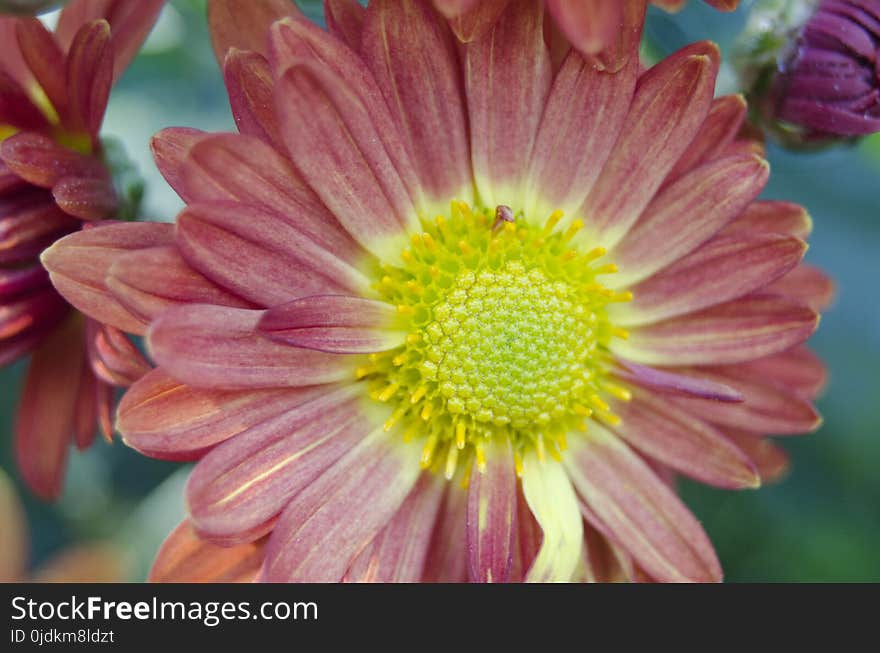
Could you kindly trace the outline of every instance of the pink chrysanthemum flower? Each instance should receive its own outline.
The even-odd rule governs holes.
[[[163,3],[155,0],[147,2],[76,0],[63,9],[54,35],[36,18],[0,18],[0,264],[0,366],[29,354],[31,358],[19,408],[15,434],[16,454],[23,477],[33,491],[46,500],[56,498],[62,488],[65,463],[72,438],[80,449],[92,444],[98,420],[106,436],[110,438],[112,386],[129,384],[147,369],[145,361],[119,330],[78,316],[52,286],[38,259],[40,252],[58,238],[115,215],[119,206],[111,175],[103,159],[99,131],[112,82],[122,73],[149,31]]]
[[[769,174],[758,145],[738,138],[746,107],[740,97],[712,98],[719,53],[710,42],[691,45],[643,73],[634,55],[618,73],[601,72],[572,48],[554,71],[541,2],[511,1],[484,37],[458,47],[447,23],[426,2],[381,0],[333,17],[327,34],[280,3],[211,2],[209,15],[240,134],[209,134],[187,129],[165,130],[154,141],[155,160],[188,205],[173,225],[126,225],[66,237],[42,259],[68,299],[95,318],[126,328],[106,306],[125,307],[140,322],[157,367],[128,390],[119,407],[117,425],[127,444],[153,457],[198,461],[186,491],[190,522],[175,533],[161,554],[153,577],[171,579],[188,555],[228,563],[265,556],[259,578],[272,581],[406,580],[719,580],[721,569],[705,532],[668,484],[676,473],[723,488],[752,488],[783,470],[785,457],[764,435],[807,433],[820,423],[811,401],[824,380],[823,366],[801,345],[815,329],[829,286],[821,272],[800,265],[810,224],[804,210],[791,204],[755,201]],[[73,278],[76,257],[88,258],[105,273],[101,293]],[[123,251],[146,226],[163,244],[136,252]],[[233,547],[227,559],[209,544]],[[193,544],[191,526],[206,545]]]

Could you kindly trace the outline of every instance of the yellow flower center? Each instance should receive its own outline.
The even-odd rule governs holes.
[[[630,293],[617,293],[603,286],[599,278],[617,271],[614,265],[600,262],[606,251],[600,247],[581,252],[570,244],[581,225],[576,222],[564,230],[556,228],[562,214],[556,211],[543,226],[516,219],[506,207],[475,212],[465,203],[453,203],[450,216],[422,222],[424,232],[413,237],[411,247],[401,253],[402,266],[381,265],[376,288],[387,301],[395,304],[408,333],[406,344],[392,351],[371,355],[369,364],[357,369],[358,376],[367,380],[372,398],[394,407],[385,429],[401,424],[407,441],[426,435],[421,465],[439,470],[451,479],[459,463],[473,455],[481,468],[488,438],[509,437],[518,462],[527,448],[534,447],[539,455],[557,456],[565,447],[567,433],[585,427],[585,418],[594,415],[612,424],[617,421],[603,396],[610,394],[625,399],[629,392],[609,380],[607,347],[611,338],[627,336],[608,322],[607,304],[631,299]]]

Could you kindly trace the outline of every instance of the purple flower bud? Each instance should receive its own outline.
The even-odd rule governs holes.
[[[821,0],[790,46],[778,60],[778,68],[763,104],[765,117],[775,122],[789,123],[802,141],[815,141],[838,137],[855,137],[880,132],[880,0]]]

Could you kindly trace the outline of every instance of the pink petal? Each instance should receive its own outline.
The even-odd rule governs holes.
[[[390,521],[414,486],[421,472],[418,460],[421,453],[421,447],[389,440],[398,436],[390,435],[380,428],[352,448],[335,464],[293,499],[275,526],[268,544],[263,580],[271,582],[336,582],[342,578],[357,554]]]
[[[743,395],[744,401],[737,404],[728,404],[680,399],[672,399],[684,409],[710,422],[762,434],[787,435],[797,435],[814,431],[821,425],[821,418],[808,400],[793,390],[766,377],[760,369],[737,366],[691,369],[687,373],[731,386]]]
[[[259,138],[280,150],[283,148],[273,102],[274,83],[268,61],[261,54],[231,48],[227,54],[223,64],[224,77],[234,120],[238,129],[241,133]]]
[[[74,415],[73,442],[81,452],[91,446],[97,433],[97,427],[96,423],[98,407],[96,402],[97,398],[97,386],[100,382],[96,377],[88,365],[83,365],[78,390]]]
[[[598,241],[610,249],[620,240],[648,205],[664,179],[698,131],[709,109],[720,54],[714,44],[704,42],[692,45],[674,54],[652,68],[639,79],[634,99],[621,132],[622,136],[616,144],[590,194],[578,214],[590,217],[588,226]]]
[[[677,374],[673,371],[639,365],[619,358],[616,362],[624,369],[615,370],[615,374],[631,382],[659,393],[719,401],[734,402],[742,401],[742,396],[729,386],[690,376]]]
[[[238,0],[210,0],[208,4],[208,20],[214,52],[218,62],[222,65],[228,50],[233,47],[256,52],[265,56],[268,51],[268,32],[272,23],[285,17],[301,17],[302,13],[293,2],[286,0],[261,0],[257,2],[242,2]]]
[[[476,7],[480,4],[480,0],[434,0],[434,4],[436,9],[447,18],[453,18]]]
[[[49,286],[48,274],[38,263],[27,267],[10,269],[0,268],[0,300],[4,301],[14,297],[24,295]]]
[[[602,73],[575,51],[571,51],[566,57],[554,80],[541,121],[531,159],[529,178],[533,194],[542,198],[546,206],[528,208],[538,218],[557,209],[572,212],[581,206],[599,175],[619,136],[633,96],[638,70],[637,58],[617,74]]]
[[[565,457],[566,466],[580,495],[614,536],[646,571],[658,580],[671,582],[694,581],[698,582],[721,581],[722,573],[710,541],[698,522],[673,492],[650,469],[640,458],[614,436],[596,425],[591,425],[589,436],[571,443],[571,454]]]
[[[347,44],[349,48],[355,51],[359,51],[362,40],[362,36],[365,19],[365,8],[355,0],[324,0],[324,10],[328,31]]]
[[[388,240],[397,238],[407,229],[415,229],[416,211],[408,188],[418,186],[414,183],[408,186],[404,180],[412,177],[413,171],[405,155],[406,151],[393,120],[384,120],[388,110],[364,101],[365,91],[359,91],[355,84],[358,78],[346,79],[308,62],[289,68],[279,81],[276,94],[276,108],[281,118],[282,134],[291,158],[306,180],[349,233],[366,248],[381,257],[397,249]],[[340,174],[328,175],[326,170],[337,170]]]
[[[350,582],[399,583],[413,583],[422,581],[429,546],[445,490],[444,478],[429,472],[422,474],[408,497],[388,524],[366,548],[358,555],[345,575],[345,580]]]
[[[544,14],[541,3],[525,0],[514,0],[486,37],[470,43],[465,48],[465,86],[469,111],[474,178],[482,201],[488,206],[511,205],[515,211],[523,207],[523,185],[525,173],[552,81],[552,74],[549,53],[543,36]]]
[[[83,324],[81,320],[69,319],[58,329],[33,353],[24,383],[15,426],[15,456],[23,478],[30,489],[42,499],[48,501],[57,499],[62,490],[66,460],[74,431],[77,399],[85,358]]]
[[[610,314],[613,323],[626,327],[654,322],[699,310],[737,298],[758,290],[789,272],[799,263],[807,248],[806,243],[794,237],[768,233],[755,235],[717,236],[668,267],[631,288],[635,299],[630,303],[614,306]]]
[[[152,583],[239,583],[254,582],[264,561],[264,542],[260,541],[231,547],[221,547],[200,539],[188,521],[183,521],[164,541],[154,561],[147,580]]]
[[[366,12],[362,53],[382,92],[407,144],[422,187],[432,200],[442,201],[443,210],[451,197],[471,202],[471,171],[467,128],[458,58],[451,35],[430,8],[415,0],[380,0],[370,4]]]
[[[818,312],[827,310],[833,302],[836,291],[835,283],[820,269],[808,264],[802,264],[774,283],[766,288],[767,293],[780,295],[803,303]]]
[[[578,2],[567,0],[547,0],[547,7],[573,47],[585,54],[596,54],[617,38],[623,19],[623,2],[608,2],[604,0],[582,0]]]
[[[375,426],[359,409],[360,389],[349,386],[313,394],[313,398],[255,425],[216,447],[199,461],[187,484],[187,505],[194,527],[201,536],[219,544],[234,544],[255,539],[269,531],[275,519],[295,496],[306,488],[348,451],[357,446]]]
[[[177,218],[177,245],[186,262],[206,277],[232,293],[258,305],[269,306],[288,302],[299,296],[314,294],[344,294],[359,293],[370,285],[362,273],[336,256],[335,250],[329,250],[314,242],[301,228],[279,213],[232,202],[213,202],[189,205]]]
[[[63,301],[51,287],[47,287],[36,292],[11,301],[0,304],[0,339],[4,340],[11,339],[36,330],[44,330],[53,326],[68,312],[68,308]]]
[[[35,80],[28,65],[24,60],[19,45],[16,32],[20,19],[10,16],[0,15],[0,58],[4,72],[22,89],[29,88]]]
[[[774,482],[780,479],[788,471],[790,460],[788,454],[780,447],[774,444],[767,438],[761,438],[747,432],[732,430],[728,429],[727,436],[732,441],[753,461],[764,483]]]
[[[298,299],[267,310],[258,326],[260,332],[274,341],[308,349],[340,354],[371,353],[389,350],[404,344],[405,332],[393,330],[396,309],[384,302],[339,295],[318,295]]]
[[[622,271],[612,279],[616,286],[628,285],[646,278],[688,254],[710,238],[740,213],[762,191],[769,175],[769,166],[762,158],[751,156],[735,156],[713,161],[689,173],[662,191],[645,210],[643,215],[610,254]],[[657,242],[664,242],[664,247],[658,247]]]
[[[65,177],[53,186],[52,191],[53,197],[60,208],[68,214],[83,220],[98,220],[109,219],[115,216],[119,208],[119,202],[112,181],[103,179],[95,179],[72,177]]]
[[[435,4],[441,12],[448,18],[451,29],[462,43],[469,43],[480,39],[491,30],[507,7],[511,0],[435,0]]]
[[[115,298],[137,317],[147,323],[168,309],[184,304],[199,303],[244,308],[254,308],[252,304],[214,284],[189,266],[175,247],[159,247],[139,250],[119,256],[109,269],[105,283]]]
[[[532,567],[542,543],[543,535],[540,526],[533,515],[523,494],[521,482],[517,482],[517,514],[516,519],[517,531],[511,575],[511,582],[524,582],[529,571]]]
[[[731,489],[754,488],[760,486],[760,478],[748,457],[727,439],[721,432],[699,419],[649,392],[642,391],[634,393],[632,402],[615,401],[613,407],[614,413],[622,419],[622,423],[613,430],[628,443],[647,456],[681,473],[713,486]]]
[[[41,261],[50,274],[53,284],[66,300],[84,313],[95,319],[132,333],[141,334],[145,333],[145,324],[119,303],[108,290],[105,284],[106,273],[119,256],[132,250],[170,244],[173,226],[167,224],[147,223],[123,224],[101,226],[81,231],[59,240],[42,254]]]
[[[64,54],[50,31],[36,18],[22,18],[17,21],[15,30],[21,54],[37,83],[44,93],[52,106],[63,120],[66,116],[68,97]]]
[[[822,393],[827,381],[827,370],[822,360],[805,346],[798,346],[776,355],[740,364],[739,370],[747,370],[757,378],[762,378],[776,384],[789,387],[808,398],[814,398]]]
[[[293,388],[243,391],[223,391],[191,387],[174,380],[163,369],[159,368],[148,373],[127,391],[120,402],[117,414],[117,427],[127,445],[151,457],[172,460],[196,460],[215,446],[259,424],[297,407],[325,392],[324,388]]]
[[[138,380],[152,369],[149,363],[124,333],[114,327],[87,319],[87,340],[89,361],[92,371],[105,383],[120,387],[127,387]]]
[[[514,469],[513,453],[509,437],[497,441],[493,440],[487,453],[485,470],[480,470],[475,463],[470,477],[468,493],[467,524],[468,560],[471,580],[477,582],[509,582],[517,527],[516,521],[517,499],[517,481]]]
[[[75,130],[82,130],[95,137],[100,129],[113,81],[113,55],[110,25],[104,20],[97,20],[84,25],[75,36],[69,50],[66,69],[69,121],[70,127]]]
[[[18,82],[0,66],[0,123],[12,126],[19,129],[41,131],[48,127],[47,120],[40,110],[35,106],[30,98]],[[0,30],[2,30],[4,18],[0,17]]]
[[[184,164],[192,147],[201,140],[210,136],[199,130],[191,128],[178,128],[172,127],[160,131],[151,139],[150,146],[157,168],[167,182],[184,201],[188,203],[193,199],[189,196],[183,178]]]
[[[59,210],[49,195],[40,189],[35,193],[17,193],[15,197],[9,200],[0,200],[0,263],[8,265],[28,264],[55,240],[78,228],[81,223]]]
[[[818,315],[806,306],[779,298],[763,295],[752,295],[680,317],[633,329],[628,340],[612,342],[611,349],[615,354],[638,363],[659,365],[720,364],[743,362],[783,351],[806,340],[815,330],[818,324]]]
[[[423,582],[439,582],[443,583],[464,582],[468,579],[467,564],[467,553],[465,544],[467,499],[468,493],[456,483],[448,483],[427,554]]]
[[[0,156],[11,170],[30,183],[45,188],[50,188],[63,178],[70,176],[88,178],[106,179],[108,174],[102,163],[96,158],[81,154],[57,144],[47,136],[32,132],[21,132],[4,140],[0,146]]]
[[[151,324],[146,338],[154,360],[172,376],[188,384],[209,388],[239,389],[277,387],[298,387],[355,378],[351,357],[329,354],[278,344],[258,334],[257,325],[265,312],[208,305],[193,304],[181,306],[165,312]]]
[[[798,205],[786,202],[772,201],[756,201],[749,205],[743,213],[725,227],[721,234],[726,235],[768,232],[788,234],[806,241],[812,230],[812,221],[804,208]]]

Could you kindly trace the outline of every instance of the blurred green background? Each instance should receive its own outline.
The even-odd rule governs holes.
[[[715,545],[729,581],[880,581],[880,318],[880,136],[854,146],[813,154],[792,154],[770,146],[769,155],[773,173],[764,197],[797,201],[807,207],[816,222],[808,259],[829,271],[838,283],[838,299],[811,343],[830,366],[831,384],[818,405],[826,421],[818,433],[782,442],[792,457],[792,471],[779,483],[756,492],[721,492],[683,481],[683,496],[704,524]],[[99,539],[114,541],[127,556],[130,580],[142,580],[162,539],[183,516],[181,493],[187,468],[144,458],[119,443],[110,446],[100,441],[89,452],[72,454],[65,494],[56,505],[43,505],[21,488],[30,524],[31,562],[34,566],[74,542]],[[103,133],[120,138],[148,184],[143,214],[150,219],[170,221],[182,204],[158,175],[147,148],[150,136],[165,126],[192,126],[207,130],[233,130],[220,72],[212,55],[204,18],[204,0],[175,0],[170,2],[144,49],[114,91]],[[719,14],[696,1],[673,17],[651,9],[645,37],[653,51],[664,55],[691,41],[709,37],[718,42],[726,52],[743,25],[749,1],[736,14]],[[21,363],[0,372],[0,466],[14,476],[10,445],[13,416],[23,370]],[[735,77],[726,71],[719,80],[719,92],[736,92]],[[299,2],[311,17],[321,20],[320,2]]]

